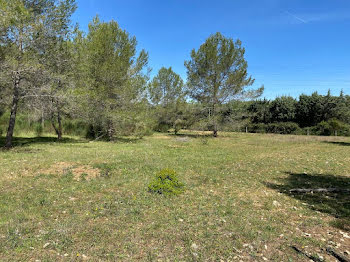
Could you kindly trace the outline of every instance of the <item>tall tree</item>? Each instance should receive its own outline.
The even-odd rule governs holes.
[[[105,136],[112,140],[119,126],[128,119],[125,118],[131,118],[133,110],[141,100],[148,80],[147,72],[145,72],[148,62],[148,54],[143,50],[137,55],[137,43],[136,38],[131,36],[125,31],[120,28],[117,22],[113,21],[109,22],[101,22],[97,16],[89,26],[89,32],[86,38],[80,36],[75,42],[83,47],[77,48],[78,52],[77,56],[83,63],[79,66],[81,71],[78,75],[84,79],[76,81],[80,86],[80,96],[82,98],[82,108],[86,117],[93,127],[95,136]],[[83,55],[78,53],[83,51]]]
[[[41,102],[45,104],[44,108],[50,120],[59,140],[62,138],[63,131],[62,128],[62,115],[64,112],[64,107],[68,102],[69,88],[72,84],[73,61],[72,56],[72,26],[71,17],[76,9],[75,0],[61,0],[54,8],[52,12],[50,13],[48,21],[43,28],[41,40],[42,46],[42,54],[41,61],[45,68],[47,84],[43,86],[42,93],[46,94],[39,97]]]
[[[297,101],[292,97],[286,96],[277,97],[277,98],[271,102],[270,109],[272,118],[271,121],[274,122],[291,122],[295,121],[296,113],[296,107]]]
[[[240,40],[233,41],[233,39],[224,37],[221,33],[216,33],[208,38],[200,47],[197,51],[194,48],[191,53],[191,60],[184,62],[187,69],[188,83],[188,89],[190,97],[198,101],[210,109],[210,120],[212,123],[212,131],[215,138],[218,132],[217,117],[218,106],[225,102],[259,96],[263,91],[263,87],[256,90],[246,90],[246,87],[250,86],[254,83],[254,79],[248,75],[247,70],[248,64],[244,57],[245,51]]]
[[[6,139],[5,147],[10,148],[12,145],[12,141],[15,125],[18,106],[21,99],[30,91],[34,90],[34,85],[32,79],[35,78],[35,74],[40,71],[38,56],[38,47],[39,41],[36,40],[40,37],[41,29],[54,5],[55,0],[42,0],[38,1],[30,0],[12,0],[10,1],[0,0],[0,12],[2,16],[0,28],[1,32],[0,44],[5,51],[2,66],[3,79],[7,80],[12,91],[12,100],[10,116]]]
[[[168,130],[169,126],[174,127],[175,133],[181,128],[181,123],[183,122],[181,118],[182,110],[185,103],[184,83],[181,77],[173,71],[171,67],[168,68],[162,67],[157,74],[153,79],[149,85],[149,93],[151,101],[156,107],[156,111],[158,122],[158,130],[163,129],[160,127],[165,126]]]

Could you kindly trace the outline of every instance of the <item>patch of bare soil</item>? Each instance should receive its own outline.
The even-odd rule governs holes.
[[[89,165],[79,165],[74,163],[66,162],[57,162],[47,169],[41,170],[40,173],[47,174],[58,175],[62,175],[67,173],[70,172],[73,174],[74,180],[78,181],[83,180],[89,180],[94,179],[99,176],[100,176],[100,171],[98,168],[94,168]]]

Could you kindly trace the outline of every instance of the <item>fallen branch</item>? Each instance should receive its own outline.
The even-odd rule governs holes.
[[[311,260],[317,262],[323,262],[325,261],[317,257],[311,255],[302,250],[295,246],[291,246],[291,248],[295,250],[296,252],[305,256]]]
[[[333,249],[331,247],[327,247],[326,250],[328,253],[336,258],[341,262],[350,262],[350,258],[348,258],[337,252]]]
[[[297,189],[292,189],[288,191],[291,193],[311,193],[315,192],[320,193],[345,193],[350,192],[350,189],[334,188],[323,188],[307,189],[295,188]]]

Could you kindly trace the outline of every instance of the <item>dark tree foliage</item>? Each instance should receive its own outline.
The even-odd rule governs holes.
[[[254,123],[270,123],[272,120],[272,116],[270,108],[271,107],[271,103],[269,100],[265,99],[261,100],[257,100],[251,103],[252,104],[248,107],[248,111],[251,115],[251,121]]]
[[[294,98],[285,96],[281,97],[279,97],[272,101],[270,107],[271,117],[271,121],[274,122],[291,122],[295,121],[296,111],[296,106],[297,102]]]
[[[342,91],[339,96],[332,96],[330,91],[325,95],[321,95],[316,92],[310,95],[303,94],[297,99],[285,96],[277,98],[273,100],[257,100],[249,103],[247,110],[250,115],[250,123],[249,128],[251,132],[262,132],[285,133],[291,132],[296,133],[311,133],[321,135],[334,135],[338,134],[345,135],[350,135],[349,131],[350,119],[350,96],[344,95]],[[296,128],[292,123],[297,124],[299,127],[304,128],[304,132]]]

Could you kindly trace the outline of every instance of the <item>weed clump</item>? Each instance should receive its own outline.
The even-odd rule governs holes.
[[[154,179],[148,186],[148,191],[152,193],[155,193],[167,195],[177,195],[183,192],[184,190],[184,184],[180,182],[179,181],[177,175],[175,171],[170,169],[164,169],[157,173],[155,178]]]

